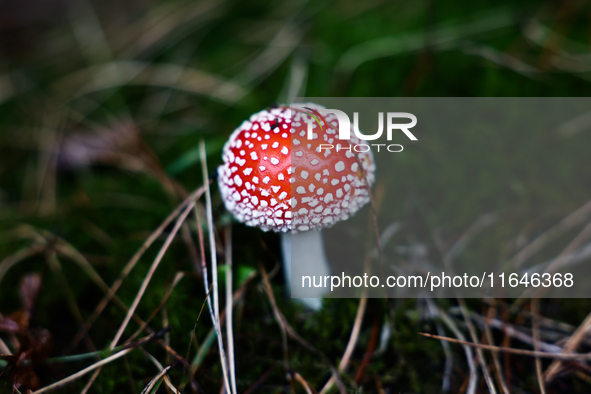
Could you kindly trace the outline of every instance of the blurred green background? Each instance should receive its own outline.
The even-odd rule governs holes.
[[[72,340],[104,295],[79,262],[88,261],[106,284],[111,285],[134,253],[188,192],[203,184],[197,144],[205,139],[210,174],[220,162],[223,144],[233,130],[254,112],[293,97],[369,96],[587,96],[591,85],[591,7],[587,1],[388,2],[383,0],[299,1],[178,1],[0,0],[0,312],[4,317],[24,308],[18,286],[27,273],[41,273],[42,283],[29,326],[47,328],[53,337],[53,358],[107,348],[126,313],[111,302],[89,330],[88,336],[72,348]],[[323,356],[290,337],[285,355],[282,334],[260,277],[261,267],[272,273],[281,260],[277,236],[234,225],[232,246],[237,280],[257,271],[236,306],[234,327],[238,392],[305,392],[296,372],[319,392],[344,354],[358,307],[359,300],[328,300],[320,312],[312,313],[284,298],[281,272],[270,278],[279,308],[299,335],[322,352]],[[440,318],[433,317],[424,301],[410,300],[370,300],[355,351],[341,379],[348,392],[412,393],[465,392],[469,389],[469,366],[462,348],[418,336],[418,331],[454,335]],[[194,382],[182,391],[219,392],[223,383],[217,347],[206,341],[212,326],[206,311],[195,325],[204,300],[204,289],[190,249],[180,238],[173,242],[137,309],[144,320],[157,307],[178,272],[187,272],[151,325],[156,330],[170,325],[169,344],[179,355],[195,365]],[[425,170],[418,174],[400,173],[400,219],[410,226],[427,223],[420,233],[429,254],[452,246],[481,214],[476,200],[455,204],[462,196],[451,187],[435,200],[429,187],[433,175]],[[544,183],[543,171],[511,188],[535,187],[534,201],[502,237],[513,241],[503,249],[484,241],[476,246],[505,259],[584,204],[589,195],[570,195],[567,189]],[[104,368],[88,392],[140,392],[159,371],[145,354],[136,350]],[[546,341],[561,344],[585,318],[591,305],[587,300],[554,300],[541,303]],[[496,372],[489,353],[485,359],[493,375],[515,393],[540,392],[533,358],[500,355],[501,369]],[[549,393],[585,393],[591,391],[589,365],[575,362],[545,386]],[[589,145],[589,130],[564,138],[549,139],[531,130],[532,149],[522,154],[523,168],[538,167],[541,149],[553,143],[580,148]],[[97,361],[97,357],[76,362],[42,361],[33,365],[43,387]],[[132,301],[163,239],[157,240],[116,293],[127,306]],[[492,315],[532,338],[528,306],[509,312],[506,299],[498,301]],[[581,161],[564,175],[563,184],[591,183],[589,165]],[[470,338],[455,300],[442,300],[436,304]],[[219,234],[230,222],[214,185],[212,189],[215,220]],[[175,360],[160,346],[149,342],[144,348],[166,367]],[[531,348],[501,330],[493,331],[497,345]],[[179,361],[169,374],[174,385],[186,383],[188,370]],[[550,249],[549,254],[559,252],[581,229],[573,226]],[[467,306],[478,316],[491,312],[490,303],[472,299]],[[441,167],[441,179],[462,177],[465,167]],[[89,382],[90,374],[59,390],[78,393]],[[18,338],[2,332],[0,336],[13,352],[18,352]],[[470,149],[460,151],[454,161],[470,166]],[[0,392],[10,392],[9,373],[0,376]],[[486,148],[503,163],[503,146],[492,145]],[[476,392],[490,392],[479,371]],[[56,252],[56,244],[66,245],[80,254]],[[123,337],[128,338],[139,327],[132,320]],[[396,242],[408,245],[419,240],[401,236]]]

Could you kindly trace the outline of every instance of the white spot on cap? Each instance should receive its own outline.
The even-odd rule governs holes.
[[[345,165],[343,161],[339,161],[339,162],[335,164],[335,170],[338,172],[340,172],[344,170],[345,169]]]
[[[302,194],[306,193],[305,188],[302,186],[298,186],[296,190],[296,191],[298,194]]]
[[[307,171],[303,171],[301,172],[301,176],[303,179],[307,179],[309,174],[308,173]]]
[[[243,173],[247,176],[251,174],[253,170],[252,168],[247,168],[243,170]]]
[[[268,184],[270,181],[270,177],[266,176],[267,177],[263,178],[263,183]]]
[[[271,160],[270,160],[273,165],[275,165],[279,164],[279,160],[277,158],[273,157],[272,156]]]
[[[239,175],[235,175],[234,180],[235,183],[238,187],[242,186],[242,180]]]

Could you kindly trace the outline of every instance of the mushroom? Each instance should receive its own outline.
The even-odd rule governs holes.
[[[291,283],[292,257],[294,276],[307,275],[313,277],[330,275],[330,271],[325,254],[320,229],[331,226],[342,220],[346,220],[370,200],[369,189],[374,181],[375,165],[371,151],[357,152],[358,139],[353,135],[350,140],[337,140],[338,118],[333,114],[324,112],[325,108],[316,104],[307,103],[290,106],[280,106],[261,111],[253,115],[233,132],[223,149],[223,164],[218,169],[219,188],[226,208],[239,221],[267,232],[271,230],[282,233],[283,260],[287,286]],[[307,298],[300,301],[314,310],[321,306],[319,298]],[[323,288],[306,289],[306,297],[321,297],[327,290]],[[313,140],[307,138],[307,127],[312,127]]]

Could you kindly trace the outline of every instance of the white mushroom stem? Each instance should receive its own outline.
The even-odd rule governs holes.
[[[314,310],[320,309],[321,305],[321,297],[330,290],[324,287],[307,287],[308,282],[306,278],[306,288],[302,288],[302,278],[305,276],[310,276],[312,284],[316,277],[316,284],[320,283],[320,277],[324,277],[330,275],[330,270],[326,256],[321,231],[313,230],[309,231],[294,233],[281,233],[281,243],[286,285],[288,294],[307,307]],[[291,286],[292,277],[294,280],[294,287]],[[306,298],[301,297],[304,294]]]

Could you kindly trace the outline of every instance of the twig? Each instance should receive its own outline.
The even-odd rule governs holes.
[[[451,388],[451,378],[453,370],[453,354],[449,342],[445,341],[440,341],[443,349],[446,356],[445,368],[444,369],[444,375],[442,380],[441,391],[443,393],[449,392]],[[437,332],[439,335],[444,336],[445,332],[443,327],[440,323],[436,318],[440,315],[438,308],[435,303],[431,298],[425,298],[425,302],[430,316],[434,321]]]
[[[510,391],[508,387],[502,372],[502,369],[498,353],[493,351],[492,356],[498,381],[502,391],[505,394],[510,394]],[[494,345],[494,340],[491,328],[490,321],[496,313],[497,309],[496,305],[494,302],[489,308],[487,317],[486,321],[484,325],[484,329],[487,341],[489,345]]]
[[[173,240],[185,219],[195,206],[195,202],[191,201],[185,208],[178,218],[176,223],[170,234],[167,237],[163,245],[159,251],[143,281],[133,302],[118,331],[110,344],[109,348],[112,349],[116,346],[119,340],[137,307],[152,277]]]
[[[307,394],[317,394],[316,390],[314,390],[310,384],[297,372],[294,372],[293,375],[296,380],[300,383],[305,390]]]
[[[489,392],[493,394],[496,394],[496,389],[492,380],[490,373],[486,364],[486,360],[483,353],[482,349],[478,348],[476,350],[478,356],[478,360],[486,382]],[[470,318],[470,315],[467,309],[464,299],[458,298],[459,303],[464,319],[473,342],[479,345],[479,341],[473,324]]]
[[[358,340],[360,330],[367,304],[367,289],[364,288],[359,304],[352,331],[345,351],[338,367],[338,372],[344,371],[347,367],[354,349]],[[337,376],[334,372],[331,377],[320,391],[320,394],[324,394],[328,392],[336,380]]]
[[[458,341],[473,344],[470,342],[464,341],[464,337],[462,333],[448,314],[443,311],[436,306],[432,299],[428,298],[426,300],[432,311],[432,313],[440,317],[442,321],[454,334],[458,338]],[[469,346],[464,346],[464,350],[470,372],[468,384],[467,393],[474,394],[476,391],[478,380],[478,376],[474,357]]]
[[[539,351],[534,351],[504,347],[480,344],[476,344],[472,342],[425,333],[418,333],[420,335],[431,338],[449,341],[450,342],[473,347],[481,348],[486,350],[502,352],[526,356],[535,357],[554,359],[564,361],[586,361],[591,360],[591,353],[551,353]]]
[[[355,383],[359,385],[364,375],[366,369],[370,362],[374,352],[380,332],[379,319],[375,316],[370,337],[365,353],[360,366],[358,369],[354,379]]]
[[[346,389],[339,376],[338,371],[333,365],[328,357],[298,334],[290,325],[279,309],[276,302],[269,279],[269,276],[263,266],[259,263],[259,267],[263,281],[265,292],[273,309],[274,315],[282,331],[282,336],[285,334],[290,336],[290,337],[298,342],[303,346],[320,357],[327,362],[333,372],[333,376],[336,376],[336,382],[339,388],[340,394],[346,394]],[[284,362],[289,366],[287,355],[287,338],[284,336],[284,355],[285,359]]]
[[[191,201],[180,215],[172,231],[165,241],[142,283],[139,290],[120,327],[114,338],[109,346],[110,351],[114,348],[119,340],[136,309],[145,291],[150,280],[180,227],[195,205],[195,201]],[[81,393],[86,393],[100,372],[100,369],[97,369]]]
[[[474,320],[482,327],[488,326],[502,331],[505,336],[516,339],[526,344],[533,346],[535,341],[533,337],[523,332],[518,330],[515,326],[497,319],[489,318],[485,318],[473,312],[470,314]],[[538,340],[537,342],[538,350],[544,351],[550,353],[558,353],[563,349],[559,346]],[[527,315],[532,319],[535,317]]]
[[[182,211],[190,202],[200,197],[205,189],[204,187],[200,187],[189,195],[162,223],[144,242],[138,250],[132,257],[116,280],[90,316],[82,326],[77,333],[68,348],[73,349],[82,338],[105,308],[121,286],[124,280],[129,274],[146,251],[156,240],[168,226]]]
[[[213,220],[211,196],[209,185],[209,180],[207,166],[207,159],[204,140],[201,140],[199,145],[202,167],[202,171],[205,187],[206,211],[209,234],[212,275],[213,309],[208,295],[208,304],[213,324],[215,328],[217,336],[221,362],[222,370],[226,387],[230,394],[234,394],[229,381],[227,360],[224,348],[220,324],[219,301],[217,269],[217,251],[216,247]],[[204,275],[205,278],[205,270]]]
[[[562,354],[566,356],[577,348],[581,342],[587,334],[591,325],[591,312],[564,345]],[[547,369],[544,375],[544,380],[547,382],[551,382],[558,373],[561,368],[561,364],[560,360],[565,360],[569,358],[563,359],[557,357],[557,360],[552,363]],[[589,356],[591,360],[591,355],[589,355]]]
[[[52,384],[48,386],[42,388],[32,393],[33,394],[41,394],[56,389],[65,385],[83,376],[88,373],[109,363],[125,355],[134,349],[130,348],[122,351],[104,359],[66,378]]]
[[[283,353],[283,362],[285,370],[288,371],[291,369],[289,363],[289,351],[287,339],[287,328],[283,317],[277,305],[270,282],[269,283],[268,275],[265,269],[261,263],[259,263],[259,268],[263,282],[264,289],[273,311],[275,319],[280,327],[282,339]]]
[[[535,351],[539,351],[539,346],[538,344],[540,340],[539,327],[539,323],[536,317],[539,313],[539,299],[532,299],[531,304],[531,310],[533,317],[532,321],[534,342],[534,347]],[[536,370],[536,374],[540,390],[540,394],[546,394],[545,384],[543,377],[542,364],[540,358],[536,356],[535,362]]]
[[[142,391],[141,394],[150,393],[152,389],[159,380],[162,379],[171,368],[173,366],[166,366],[168,367],[162,369],[149,383]]]
[[[145,350],[142,348],[143,353],[148,357],[148,359],[157,367],[161,374],[164,369],[170,370],[172,368],[172,364],[166,368],[164,368],[160,362],[153,356]],[[163,376],[163,380],[170,390],[174,393],[179,394],[179,393],[178,389],[174,386],[168,377],[166,373],[168,371],[166,371]]]
[[[125,342],[126,344],[130,342],[139,335],[140,335],[143,330],[147,327],[150,322],[167,302],[174,289],[186,274],[185,272],[177,272],[173,280],[163,298],[157,308],[153,311],[149,318],[145,320],[134,334]],[[164,326],[168,326],[168,324],[164,324]]]
[[[233,393],[237,394],[236,380],[234,347],[233,326],[233,275],[232,270],[233,266],[232,261],[232,240],[231,225],[227,225],[224,232],[225,236],[225,253],[226,275],[226,332],[228,343],[228,351],[230,375]]]

